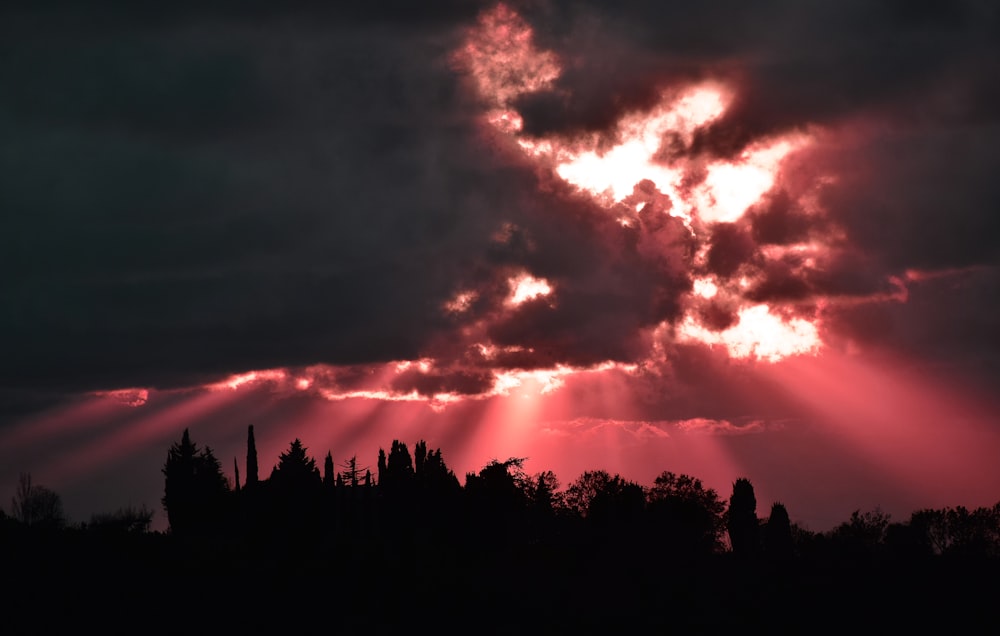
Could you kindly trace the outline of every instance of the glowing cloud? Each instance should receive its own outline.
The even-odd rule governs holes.
[[[735,95],[730,86],[715,80],[665,88],[655,106],[624,113],[607,131],[578,133],[573,138],[559,135],[525,136],[524,117],[517,109],[516,96],[553,88],[561,73],[558,57],[535,47],[532,28],[510,9],[503,5],[484,13],[455,57],[470,72],[476,91],[491,107],[484,120],[493,130],[508,136],[540,168],[587,193],[625,228],[657,227],[657,222],[643,216],[661,214],[680,218],[700,247],[691,264],[694,282],[685,311],[673,330],[679,340],[724,347],[732,357],[776,361],[786,356],[814,353],[822,346],[817,315],[780,319],[786,312],[780,301],[751,301],[753,284],[762,280],[767,263],[784,263],[792,247],[739,245],[740,230],[716,232],[716,226],[741,222],[747,212],[780,184],[783,167],[795,151],[811,146],[816,134],[801,132],[756,141],[736,157],[714,158],[697,155],[691,148],[697,133],[725,115]],[[553,293],[550,284],[527,276],[512,281],[508,306]],[[808,244],[812,253],[796,267],[796,276],[818,267],[827,246],[816,240]],[[664,260],[653,252],[672,249],[654,237],[642,243],[645,258]],[[800,188],[801,207],[821,215],[813,191]],[[736,255],[719,257],[730,238]],[[757,263],[745,265],[753,254],[738,250],[756,250]],[[704,268],[720,275],[716,278],[703,276]],[[456,298],[451,310],[461,307]]]
[[[806,143],[805,138],[784,138],[773,143],[743,153],[738,161],[713,163],[707,169],[707,176],[694,195],[694,203],[701,219],[708,222],[732,222],[737,220],[773,186],[781,162],[790,152]]]
[[[233,375],[223,381],[207,386],[211,390],[236,390],[246,385],[255,385],[261,383],[281,383],[288,379],[288,372],[282,369],[270,369],[253,371]]]
[[[459,314],[468,310],[478,297],[476,291],[464,291],[459,293],[451,300],[444,304],[444,308],[447,313]]]
[[[99,392],[95,393],[96,396],[110,398],[122,404],[132,407],[138,407],[146,404],[150,394],[148,389],[142,388],[129,388],[116,390]]]
[[[688,144],[695,130],[718,117],[724,112],[725,104],[721,91],[714,85],[694,87],[675,99],[666,94],[658,106],[649,112],[630,114],[619,123],[619,141],[609,149],[578,152],[557,146],[551,142],[546,146],[522,142],[523,146],[534,154],[542,154],[551,147],[557,162],[555,172],[563,179],[612,203],[621,201],[631,194],[636,184],[643,180],[650,180],[664,193],[669,195],[679,209],[683,209],[680,188],[685,172],[682,168],[667,166],[655,159],[667,135],[675,135]]]
[[[725,347],[731,357],[744,359],[753,358],[774,362],[787,356],[817,353],[821,345],[817,328],[812,322],[801,318],[783,319],[772,314],[765,304],[739,310],[737,324],[727,329],[717,332],[706,329],[689,317],[678,327],[678,336],[681,341],[693,341]]]
[[[560,68],[554,54],[533,48],[533,30],[518,14],[503,4],[498,4],[495,8],[482,14],[477,28],[470,32],[469,37],[457,57],[458,65],[464,68],[475,78],[481,95],[491,101],[492,105],[502,109],[491,114],[499,123],[509,116],[511,121],[520,121],[516,113],[504,113],[502,108],[519,95],[548,87],[560,75]],[[515,127],[505,123],[504,127]]]
[[[511,291],[508,300],[508,304],[516,306],[537,297],[550,295],[553,291],[551,285],[544,279],[536,278],[528,274],[523,274],[519,276],[510,278],[509,283]]]

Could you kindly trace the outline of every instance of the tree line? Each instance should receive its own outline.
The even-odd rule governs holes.
[[[446,463],[440,449],[430,449],[422,439],[414,445],[412,455],[407,444],[394,439],[387,452],[380,448],[374,469],[352,457],[336,465],[330,451],[320,466],[297,437],[280,456],[267,478],[261,478],[252,424],[247,430],[246,476],[242,479],[234,457],[234,482],[229,480],[211,446],[198,447],[187,429],[169,449],[163,466],[164,492],[161,502],[169,524],[167,535],[185,540],[241,543],[270,540],[353,545],[403,541],[466,547],[522,546],[556,542],[591,545],[598,541],[643,540],[654,542],[662,552],[690,557],[719,554],[780,564],[817,556],[854,559],[887,556],[913,558],[955,555],[992,558],[1000,556],[1000,504],[970,510],[962,506],[914,511],[907,521],[894,521],[879,509],[853,512],[851,517],[827,532],[814,532],[792,522],[786,506],[776,501],[765,516],[759,516],[753,485],[746,477],[737,478],[727,499],[692,476],[663,470],[648,487],[603,470],[588,470],[563,488],[553,471],[525,473],[523,457],[492,461],[477,472],[466,473],[463,485]],[[69,529],[57,494],[22,474],[8,514],[0,513],[3,525],[52,530]],[[96,515],[75,529],[108,534],[148,534],[154,511],[131,506]]]
[[[492,461],[459,480],[439,449],[394,440],[368,464],[353,457],[337,463],[330,451],[318,461],[297,438],[282,451],[269,473],[261,474],[253,431],[249,426],[244,476],[237,461],[230,480],[212,448],[196,444],[187,430],[168,448],[162,470],[168,531],[150,532],[150,509],[127,507],[72,525],[64,519],[58,494],[23,475],[8,512],[0,512],[0,560],[6,580],[15,583],[4,598],[10,608],[2,624],[12,633],[48,633],[116,619],[108,603],[145,620],[155,616],[155,631],[254,633],[263,625],[383,634],[408,632],[502,634],[526,630],[553,634],[778,632],[858,630],[859,626],[897,631],[939,625],[951,632],[973,631],[994,621],[1000,585],[1000,507],[923,509],[898,523],[879,510],[858,511],[829,531],[815,533],[792,522],[787,508],[778,502],[760,514],[751,480],[740,476],[723,496],[691,475],[663,471],[647,486],[603,470],[589,470],[563,486],[552,471],[527,474],[523,457]]]

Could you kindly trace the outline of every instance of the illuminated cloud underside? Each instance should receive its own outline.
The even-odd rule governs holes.
[[[724,115],[733,95],[719,82],[709,82],[663,93],[660,102],[650,110],[625,114],[617,124],[613,143],[595,133],[568,140],[557,137],[531,138],[522,135],[523,118],[512,105],[518,96],[552,86],[560,71],[553,54],[535,48],[531,28],[512,11],[502,4],[483,15],[458,57],[463,66],[471,72],[480,96],[493,107],[484,118],[490,126],[514,139],[523,152],[559,177],[589,194],[612,215],[623,215],[619,220],[625,228],[634,224],[628,215],[646,213],[643,200],[633,201],[643,182],[653,183],[656,195],[669,199],[662,212],[682,219],[695,238],[705,242],[712,223],[737,221],[775,185],[782,163],[791,153],[808,145],[809,137],[803,134],[785,136],[751,146],[735,159],[710,161],[706,165],[684,159],[668,162],[658,158],[668,137],[689,146],[697,130]],[[818,352],[822,345],[814,317],[782,318],[765,305],[745,303],[740,296],[742,289],[728,289],[705,280],[696,282],[694,295],[740,305],[737,324],[720,331],[704,326],[695,312],[690,311],[680,320],[679,340],[725,347],[732,357],[776,361],[784,357]],[[696,172],[704,176],[692,188],[690,184]],[[623,209],[622,202],[634,205]]]
[[[624,113],[609,131],[581,133],[571,138],[555,135],[535,137],[524,134],[524,118],[515,106],[519,97],[555,87],[562,70],[556,54],[535,47],[533,30],[517,13],[502,4],[482,14],[453,57],[456,67],[466,72],[483,105],[483,124],[540,171],[579,189],[624,229],[663,226],[650,215],[678,218],[698,248],[688,264],[691,287],[686,290],[667,280],[662,284],[672,294],[681,294],[681,317],[649,328],[651,348],[645,360],[602,362],[585,366],[529,361],[536,352],[530,345],[494,344],[488,335],[496,323],[540,309],[539,298],[551,308],[559,305],[560,280],[547,280],[521,267],[497,271],[493,291],[467,284],[457,288],[439,310],[456,322],[455,341],[446,352],[418,360],[369,365],[359,375],[358,370],[322,365],[302,370],[263,370],[238,374],[207,388],[214,391],[266,385],[282,392],[308,392],[331,401],[358,399],[425,402],[437,410],[464,399],[553,393],[572,375],[616,370],[626,374],[669,361],[663,343],[698,344],[725,351],[730,358],[775,362],[790,356],[813,355],[823,349],[820,314],[824,302],[808,304],[751,298],[751,290],[762,282],[771,263],[785,267],[793,278],[823,270],[830,248],[824,241],[839,239],[835,230],[785,245],[755,245],[755,258],[735,265],[735,271],[712,271],[717,228],[731,226],[746,231],[745,215],[782,184],[782,170],[798,151],[811,147],[816,134],[801,132],[759,140],[729,159],[694,156],[686,152],[699,130],[723,117],[735,97],[732,88],[717,80],[664,88],[654,107]],[[643,257],[657,263],[674,258],[668,236],[653,229],[643,238]],[[798,187],[795,204],[810,214],[823,215],[813,191]],[[499,245],[510,241],[519,228],[506,223],[493,238]],[[138,406],[149,397],[132,389],[114,398]],[[905,294],[892,293],[891,299],[905,299]]]

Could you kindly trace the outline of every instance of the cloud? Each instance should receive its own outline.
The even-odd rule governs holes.
[[[890,342],[909,351],[928,345],[930,324],[949,327],[937,345],[957,362],[989,338],[973,341],[989,299],[905,275],[996,266],[995,94],[997,10],[979,3],[872,3],[858,1],[832,7],[788,2],[657,5],[646,3],[513,3],[506,20],[531,38],[531,50],[510,68],[534,72],[536,81],[507,77],[492,98],[475,92],[477,67],[455,61],[493,4],[443,2],[417,11],[404,2],[336,10],[323,3],[270,4],[185,3],[148,10],[108,1],[89,19],[71,3],[49,2],[41,9],[3,10],[9,53],[0,64],[7,91],[0,98],[0,205],[9,212],[0,243],[1,290],[7,310],[0,314],[0,388],[26,405],[29,394],[206,384],[249,369],[296,368],[376,369],[405,360],[431,359],[433,371],[408,370],[385,385],[401,394],[486,394],[505,371],[646,364],[668,349],[673,383],[702,377],[676,332],[689,318],[712,339],[738,328],[742,316],[766,304],[772,318],[820,324],[823,338]],[[702,84],[721,87],[722,114],[663,137],[647,158],[662,182],[639,179],[611,203],[559,175],[559,153],[539,150],[545,142],[596,157],[624,139],[627,117],[664,107]],[[710,187],[713,174],[741,174],[764,193],[745,211],[722,210],[726,188]],[[519,274],[546,281],[552,291],[512,306],[510,278]],[[784,141],[788,159],[762,182],[752,155]],[[483,124],[497,108],[509,110],[501,127]],[[950,299],[966,304],[949,322],[942,314]],[[678,175],[671,194],[662,181],[667,169]],[[460,310],[445,308],[465,292]],[[489,52],[506,43],[480,41]]]
[[[762,432],[766,429],[763,421],[755,420],[740,424],[735,424],[727,420],[715,420],[700,418],[695,418],[674,423],[677,428],[686,433],[718,435],[739,435]]]

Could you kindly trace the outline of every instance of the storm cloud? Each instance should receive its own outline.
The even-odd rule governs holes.
[[[486,3],[454,2],[415,6],[400,2],[347,10],[316,3],[172,3],[170,8],[142,9],[118,2],[94,3],[92,12],[61,1],[3,10],[0,111],[0,295],[0,387],[9,392],[102,390],[130,386],[190,386],[249,369],[314,365],[363,365],[433,356],[439,365],[432,375],[399,377],[398,390],[480,392],[489,387],[487,368],[534,368],[642,360],[658,323],[677,323],[693,302],[704,326],[720,332],[735,324],[737,307],[690,297],[694,275],[711,274],[726,284],[749,280],[740,302],[775,302],[805,313],[830,302],[829,328],[846,338],[885,342],[878,315],[926,328],[892,329],[894,346],[915,351],[944,320],[951,335],[938,344],[957,365],[984,346],[971,335],[995,300],[963,297],[967,311],[941,316],[955,290],[945,285],[924,288],[935,300],[916,306],[900,302],[899,288],[924,284],[906,272],[992,272],[998,260],[996,158],[1000,11],[978,2],[711,2],[685,6],[656,3],[511,3],[531,27],[538,47],[555,55],[563,70],[550,86],[515,97],[525,138],[574,138],[591,132],[612,137],[622,115],[652,108],[663,95],[696,81],[717,80],[732,88],[732,102],[721,117],[663,147],[667,160],[699,163],[733,156],[779,135],[810,130],[821,139],[771,193],[736,222],[715,224],[700,243],[685,233],[680,219],[648,210],[624,227],[579,192],[482,130],[483,103],[453,58]],[[553,295],[505,309],[509,278],[524,271],[552,283]],[[803,256],[766,257],[768,246],[784,248],[819,238],[832,249],[819,266]],[[463,289],[476,292],[467,312],[457,316],[441,309]],[[470,359],[468,349],[480,336],[501,348],[492,358]],[[802,208],[806,192],[817,207]]]

